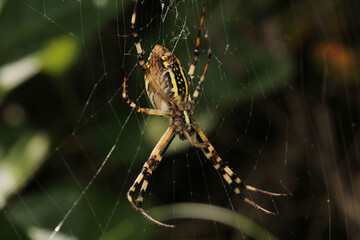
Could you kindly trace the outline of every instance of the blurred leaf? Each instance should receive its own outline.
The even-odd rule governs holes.
[[[0,208],[3,208],[6,203],[7,198],[12,194],[17,191],[26,183],[28,179],[41,164],[44,160],[49,148],[49,137],[43,133],[36,133],[28,132],[21,135],[7,152],[3,151],[4,156],[1,157],[0,166]]]
[[[147,221],[149,220],[145,218],[139,213],[134,210],[132,207],[128,206],[131,210],[136,212],[134,214],[130,212],[128,216],[120,221],[114,226],[106,232],[106,233],[102,238],[102,240],[108,240],[139,239],[157,239],[158,233],[161,232],[161,228],[156,227],[151,229],[151,228],[146,229],[146,234],[142,231],[138,230],[145,226],[149,224],[153,225],[154,224]]]
[[[49,41],[41,54],[40,58],[42,63],[43,69],[46,73],[54,75],[59,75],[67,71],[70,66],[75,62],[78,57],[79,51],[79,47],[76,38],[64,37],[65,36],[55,39]]]
[[[45,187],[50,190],[45,194],[41,191],[34,194],[23,195],[22,200],[12,204],[12,206],[8,208],[9,216],[13,224],[23,231],[27,233],[30,238],[35,240],[46,239],[53,233],[55,228],[64,219],[64,223],[59,232],[55,234],[55,239],[63,240],[68,239],[104,239],[108,240],[113,239],[139,239],[143,236],[143,232],[138,229],[150,223],[140,214],[133,209],[125,197],[118,201],[113,198],[112,194],[108,194],[100,187],[95,184],[83,196],[81,191],[77,189],[71,179],[62,179],[62,181],[57,181],[57,185]],[[157,229],[152,230],[147,230],[145,239],[154,239],[153,237],[157,235]],[[64,218],[75,203],[76,207],[71,211],[66,219]],[[102,233],[106,225],[107,229]]]
[[[15,225],[15,224],[9,216],[7,211],[3,209],[2,210],[0,216],[0,228],[1,238],[4,239],[10,240],[13,239],[18,239],[27,240],[30,238],[28,238],[26,233],[22,231],[23,230]]]
[[[36,49],[38,50],[44,47],[44,43],[60,35],[84,37],[84,41],[89,40],[97,30],[99,25],[107,22],[116,14],[113,1],[102,1],[102,5],[95,1],[48,1],[44,2],[40,1],[36,2],[32,1],[7,1],[1,14],[0,29],[0,34],[2,37],[0,40],[0,51],[2,59],[15,59],[28,54]],[[79,11],[85,12],[79,18]],[[117,10],[121,10],[122,5],[119,5]],[[9,51],[14,48],[17,51]],[[99,13],[99,18],[93,16],[98,16]]]
[[[89,47],[96,39],[96,33],[102,25],[109,22],[118,13],[114,10],[121,12],[121,8],[127,3],[119,4],[115,9],[113,1],[97,1],[42,1],[38,2],[30,1],[7,1],[0,4],[4,8],[0,12],[0,51],[0,96],[4,97],[5,93],[9,92],[38,73],[44,71],[49,74],[57,76],[68,70],[76,61],[79,55],[81,49],[79,44],[80,38],[84,46]],[[79,16],[79,11],[84,13]]]
[[[48,240],[52,233],[53,232],[47,229],[44,229],[36,227],[30,227],[28,230],[28,236],[33,240]],[[53,237],[52,240],[76,240],[79,239],[73,236],[69,236],[63,233],[59,233]]]
[[[41,71],[41,64],[37,54],[31,54],[33,55],[26,56],[14,62],[6,64],[0,67],[0,102],[5,94],[9,92],[28,79],[29,79]]]
[[[228,225],[238,230],[255,239],[271,239],[276,240],[277,238],[273,235],[266,229],[260,226],[256,223],[250,219],[240,214],[225,208],[219,207],[214,205],[191,203],[192,204],[184,203],[178,203],[173,205],[163,206],[157,207],[152,209],[155,215],[159,216],[159,220],[181,219],[185,218],[192,219],[201,219],[211,221],[215,221],[224,224]]]

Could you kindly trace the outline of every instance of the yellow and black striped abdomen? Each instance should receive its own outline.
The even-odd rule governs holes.
[[[164,75],[162,81],[167,81],[169,84],[170,89],[172,98],[173,98],[175,104],[186,101],[188,94],[188,81],[185,74],[181,64],[178,59],[174,56],[174,62],[170,63],[164,59],[164,57],[161,58],[162,64],[164,67],[165,74]]]
[[[189,84],[187,76],[181,64],[174,54],[173,54],[165,48],[159,45],[156,45],[149,58],[147,64],[149,68],[150,72],[150,76],[145,76],[145,84],[148,96],[155,108],[165,110],[165,103],[169,108],[171,104],[182,108],[179,106],[185,104],[188,98],[189,90]]]

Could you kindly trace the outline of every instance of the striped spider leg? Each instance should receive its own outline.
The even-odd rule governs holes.
[[[240,189],[246,189],[255,192],[259,192],[267,195],[279,197],[280,196],[288,196],[288,194],[271,192],[256,188],[246,184],[237,175],[220,157],[203,132],[194,120],[193,125],[196,132],[196,139],[199,143],[203,143],[207,146],[202,148],[201,149],[208,160],[210,160],[214,168],[219,172],[226,182],[230,187],[242,200],[256,208],[268,214],[274,215],[278,215],[278,214],[270,211],[260,206],[248,198],[242,193]]]
[[[175,132],[175,128],[171,125],[163,135],[155,147],[150,155],[149,159],[144,164],[141,172],[138,176],[133,184],[127,193],[127,197],[129,201],[134,208],[139,211],[147,218],[153,222],[161,226],[174,228],[174,225],[170,225],[162,223],[155,219],[150,216],[142,207],[145,192],[146,192],[149,180],[153,172],[161,161],[164,153],[165,153],[168,147],[174,138],[176,133]],[[140,184],[141,186],[138,197],[135,204],[132,197],[136,189]]]

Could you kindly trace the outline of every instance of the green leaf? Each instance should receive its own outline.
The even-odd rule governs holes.
[[[6,153],[4,149],[2,149],[2,155],[0,163],[0,208],[4,207],[8,198],[26,184],[27,180],[31,177],[35,170],[42,164],[49,149],[49,139],[46,134],[39,132],[35,133],[30,131],[21,135]]]

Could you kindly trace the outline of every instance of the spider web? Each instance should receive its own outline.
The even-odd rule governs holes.
[[[193,148],[186,141],[174,140],[152,178],[144,199],[144,207],[155,219],[177,225],[174,229],[162,228],[149,221],[131,207],[125,196],[153,148],[169,125],[167,119],[139,114],[130,109],[121,99],[122,79],[127,74],[130,98],[143,107],[151,106],[146,96],[142,72],[138,65],[136,51],[130,28],[130,20],[135,2],[102,0],[86,1],[19,1],[0,2],[0,113],[1,118],[0,131],[0,234],[3,239],[287,239],[356,239],[360,234],[359,163],[360,159],[359,134],[360,87],[359,80],[359,19],[356,10],[360,5],[355,1],[206,1],[205,27],[201,35],[200,56],[191,90],[203,71],[208,52],[213,56],[195,112],[194,117],[220,155],[247,184],[267,190],[292,194],[285,199],[244,191],[245,195],[258,204],[281,215],[277,217],[267,215],[242,201],[231,191],[200,150]],[[138,2],[136,23],[146,58],[157,43],[174,52],[187,71],[192,61],[202,5],[201,1],[146,1]]]

